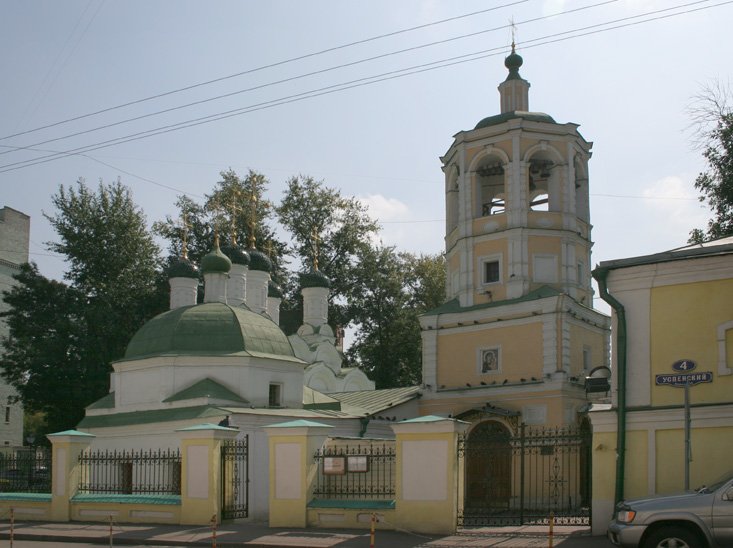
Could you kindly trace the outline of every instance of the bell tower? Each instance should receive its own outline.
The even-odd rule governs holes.
[[[529,110],[529,83],[519,73],[523,60],[513,47],[504,62],[508,74],[499,85],[499,113],[481,119],[473,129],[457,132],[448,151],[441,158],[445,181],[446,229],[445,235],[447,302],[420,317],[423,345],[423,397],[420,403],[422,414],[448,414],[471,421],[485,421],[487,414],[515,418],[526,425],[575,425],[588,400],[584,380],[596,367],[608,367],[610,318],[592,308],[593,296],[590,271],[592,242],[589,210],[588,167],[592,144],[579,133],[577,123],[557,123],[550,115]]]
[[[587,167],[592,144],[581,136],[575,123],[560,124],[547,114],[529,111],[529,83],[518,74],[523,61],[513,48],[504,62],[509,74],[499,87],[501,113],[482,119],[473,130],[459,132],[442,160],[445,177],[446,215],[447,295],[451,298],[457,297],[462,307],[520,297],[546,285],[567,294],[590,307],[592,300],[590,265],[591,237]]]

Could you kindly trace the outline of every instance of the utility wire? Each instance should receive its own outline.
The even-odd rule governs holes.
[[[505,4],[428,23],[379,35],[306,54],[250,69],[222,77],[194,84],[132,101],[111,107],[67,119],[21,132],[5,136],[0,138],[2,140],[35,132],[78,120],[167,96],[253,73],[317,56],[354,46],[405,33],[493,11],[523,3],[530,0],[519,0]]]
[[[92,144],[61,152],[53,155],[43,156],[33,159],[0,166],[0,173],[49,162],[64,156],[87,152],[170,132],[286,104],[380,82],[394,79],[499,55],[500,53],[487,53],[504,48],[503,46],[468,54],[363,78],[277,99],[178,123]],[[702,3],[710,0],[697,0],[699,1],[668,8],[649,12],[572,30],[553,34],[523,42],[519,44],[525,49],[601,33],[617,29],[670,18],[733,3],[733,0],[729,0],[712,5],[654,17],[640,21],[635,21],[600,29],[596,28],[616,23]],[[564,35],[593,28],[597,30],[569,36]]]
[[[19,146],[10,151],[0,152],[0,156],[17,151],[47,144],[94,132],[151,117],[230,97],[240,94],[258,90],[277,85],[290,82],[312,76],[323,74],[337,70],[409,52],[501,30],[511,27],[510,24],[500,26],[407,48],[370,57],[274,81],[173,107],[110,123],[58,137],[49,139],[24,146]],[[519,25],[540,21],[561,15],[565,15],[617,2],[619,0],[606,0],[598,3],[513,23]],[[697,0],[701,2],[707,2],[711,0]]]

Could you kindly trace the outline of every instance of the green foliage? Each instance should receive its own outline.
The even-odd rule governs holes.
[[[69,281],[69,285],[46,279],[40,275],[35,265],[24,265],[16,278],[19,283],[3,295],[10,308],[4,315],[11,333],[5,341],[7,351],[0,363],[3,377],[17,390],[28,413],[45,412],[50,431],[70,429],[83,417],[84,407],[107,393],[111,362],[122,357],[129,340],[143,322],[166,307],[168,298],[167,286],[159,270],[158,250],[146,228],[145,217],[133,202],[129,190],[118,182],[111,185],[100,184],[95,193],[80,180],[75,189],[61,188],[51,199],[58,213],[46,216],[59,234],[60,241],[47,244],[50,249],[64,255],[69,265],[65,278]]]
[[[3,378],[15,388],[27,412],[42,412],[47,415],[50,432],[64,430],[74,426],[82,417],[84,406],[105,393],[108,381],[109,363],[89,362],[85,343],[87,339],[85,316],[85,298],[83,293],[63,283],[47,279],[39,274],[36,264],[24,264],[15,278],[19,283],[3,295],[10,308],[4,315],[11,335],[2,341],[6,351],[0,358]]]
[[[348,308],[342,303],[353,296],[354,278],[359,267],[359,256],[371,248],[371,239],[377,232],[378,224],[368,216],[366,207],[355,198],[344,198],[338,190],[326,186],[323,182],[303,175],[290,178],[281,203],[276,209],[281,224],[291,235],[291,251],[299,259],[305,270],[311,268],[317,251],[318,267],[331,281],[329,316],[337,325],[346,326],[353,318],[348,315]],[[291,281],[291,287],[298,289],[297,283]]]
[[[184,234],[186,238],[189,258],[196,264],[200,264],[201,258],[212,250],[215,230],[219,232],[222,243],[230,243],[234,240],[241,248],[246,248],[253,228],[257,248],[269,254],[274,266],[273,277],[277,283],[284,283],[283,263],[286,253],[286,244],[279,240],[270,224],[274,216],[274,204],[264,196],[270,182],[262,175],[250,170],[245,178],[240,178],[233,169],[220,172],[221,180],[217,182],[212,193],[207,195],[204,204],[197,203],[187,196],[179,196],[176,205],[179,211],[179,219],[174,219],[168,215],[164,221],[155,222],[152,227],[155,233],[169,241],[168,250],[171,257],[181,257]]]
[[[698,99],[698,104],[692,111],[694,124],[697,128],[698,139],[703,149],[703,155],[708,165],[707,171],[700,173],[695,181],[695,188],[701,192],[700,201],[708,204],[713,214],[705,229],[695,228],[690,235],[690,243],[698,243],[733,235],[733,110],[728,104],[730,97],[730,91],[722,86],[707,87]]]
[[[443,256],[417,256],[407,253],[398,253],[392,248],[376,248],[368,248],[360,258],[360,267],[356,272],[353,296],[349,303],[351,313],[357,325],[355,341],[349,351],[349,357],[361,367],[376,384],[378,389],[418,384],[421,379],[421,339],[418,315],[443,303],[444,299],[445,273]]]

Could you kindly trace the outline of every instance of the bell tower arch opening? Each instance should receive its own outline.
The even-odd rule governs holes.
[[[503,162],[496,156],[490,155],[483,158],[475,169],[476,191],[476,197],[474,211],[475,218],[485,217],[493,215],[505,213],[507,207],[506,202],[505,173]]]

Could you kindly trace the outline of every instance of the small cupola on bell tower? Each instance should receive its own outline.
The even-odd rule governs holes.
[[[529,111],[528,98],[530,83],[522,78],[519,73],[519,69],[523,63],[523,59],[515,50],[515,44],[512,42],[512,47],[511,54],[505,58],[505,65],[509,72],[508,76],[498,87],[500,95],[500,108],[502,114],[509,112],[520,111]]]

